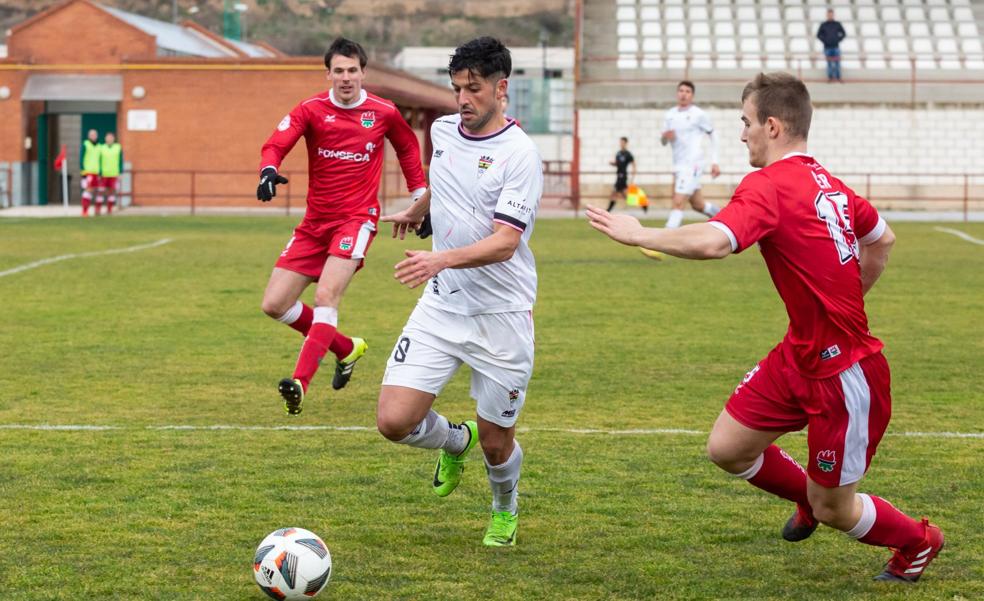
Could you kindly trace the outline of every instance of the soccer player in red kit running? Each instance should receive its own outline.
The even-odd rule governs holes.
[[[277,171],[282,161],[302,135],[306,139],[309,162],[309,182],[306,213],[275,264],[262,300],[262,311],[306,336],[292,376],[281,381],[278,387],[288,414],[300,414],[304,397],[324,355],[330,350],[337,358],[332,386],[336,391],[347,385],[356,362],[368,350],[362,338],[350,338],[337,330],[338,308],[343,294],[356,271],[360,269],[376,231],[380,208],[377,196],[383,162],[384,135],[393,144],[413,200],[422,197],[426,188],[417,138],[394,103],[368,93],[362,87],[368,56],[358,43],[338,37],[324,56],[331,88],[328,92],[303,101],[284,117],[262,148],[261,175],[256,198],[269,202],[276,194],[276,185],[288,183]],[[309,284],[317,282],[313,309],[298,300]]]
[[[708,455],[716,465],[761,489],[796,503],[798,507],[783,529],[782,536],[792,542],[806,539],[821,522],[866,544],[891,548],[895,552],[876,579],[915,582],[944,545],[941,529],[925,520],[915,521],[878,496],[856,492],[887,426],[891,411],[889,367],[881,351],[883,344],[869,332],[863,298],[883,272],[895,236],[871,204],[831,175],[806,152],[812,105],[805,84],[787,73],[760,74],[745,87],[742,97],[743,142],[748,146],[750,165],[761,169],[746,176],[725,208],[708,222],[675,229],[643,228],[636,219],[590,207],[587,212],[592,226],[621,243],[660,251],[683,258],[701,259],[722,258],[758,243],[775,285],[787,309],[791,324],[783,341],[743,378],[715,423],[707,444]],[[807,427],[810,459],[806,471],[774,443],[780,435]]]

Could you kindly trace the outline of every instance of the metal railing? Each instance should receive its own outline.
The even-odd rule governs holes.
[[[929,210],[947,210],[961,213],[964,221],[969,221],[970,210],[984,210],[984,173],[944,173],[836,172],[835,176],[880,209]],[[702,179],[702,190],[706,199],[721,203],[727,202],[742,179],[748,172],[724,171],[714,180],[707,173]],[[669,203],[673,171],[638,171],[634,181],[647,190],[650,201]],[[595,194],[583,194],[575,200],[578,207],[585,198],[607,198],[615,175],[613,170],[600,171],[581,171],[579,175],[581,189],[595,190]]]

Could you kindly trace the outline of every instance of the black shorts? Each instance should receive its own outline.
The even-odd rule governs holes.
[[[627,175],[617,175],[617,177],[614,186],[614,191],[619,192],[623,192],[628,188],[627,181]]]

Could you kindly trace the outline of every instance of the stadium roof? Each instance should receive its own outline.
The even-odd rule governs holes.
[[[216,35],[189,21],[178,25],[154,19],[100,4],[97,6],[149,35],[155,37],[159,54],[212,58],[233,57],[240,55],[251,57],[272,57],[277,55],[266,47],[235,40]]]

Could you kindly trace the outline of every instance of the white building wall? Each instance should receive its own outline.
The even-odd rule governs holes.
[[[808,150],[834,175],[845,174],[844,181],[861,192],[862,178],[846,175],[871,173],[906,174],[905,183],[953,182],[953,178],[916,178],[910,174],[920,173],[943,174],[984,173],[984,108],[946,107],[911,109],[888,107],[833,107],[821,106],[814,111]],[[670,146],[662,147],[659,142],[665,109],[585,109],[580,111],[581,160],[582,182],[588,195],[592,193],[592,184],[612,185],[615,169],[608,164],[617,150],[619,137],[626,136],[640,172],[668,172],[671,167]],[[721,171],[742,174],[748,173],[747,152],[739,137],[741,128],[737,106],[733,109],[707,108],[718,132]],[[669,182],[668,177],[648,177],[640,175],[639,184]],[[740,181],[740,175],[718,181]]]

